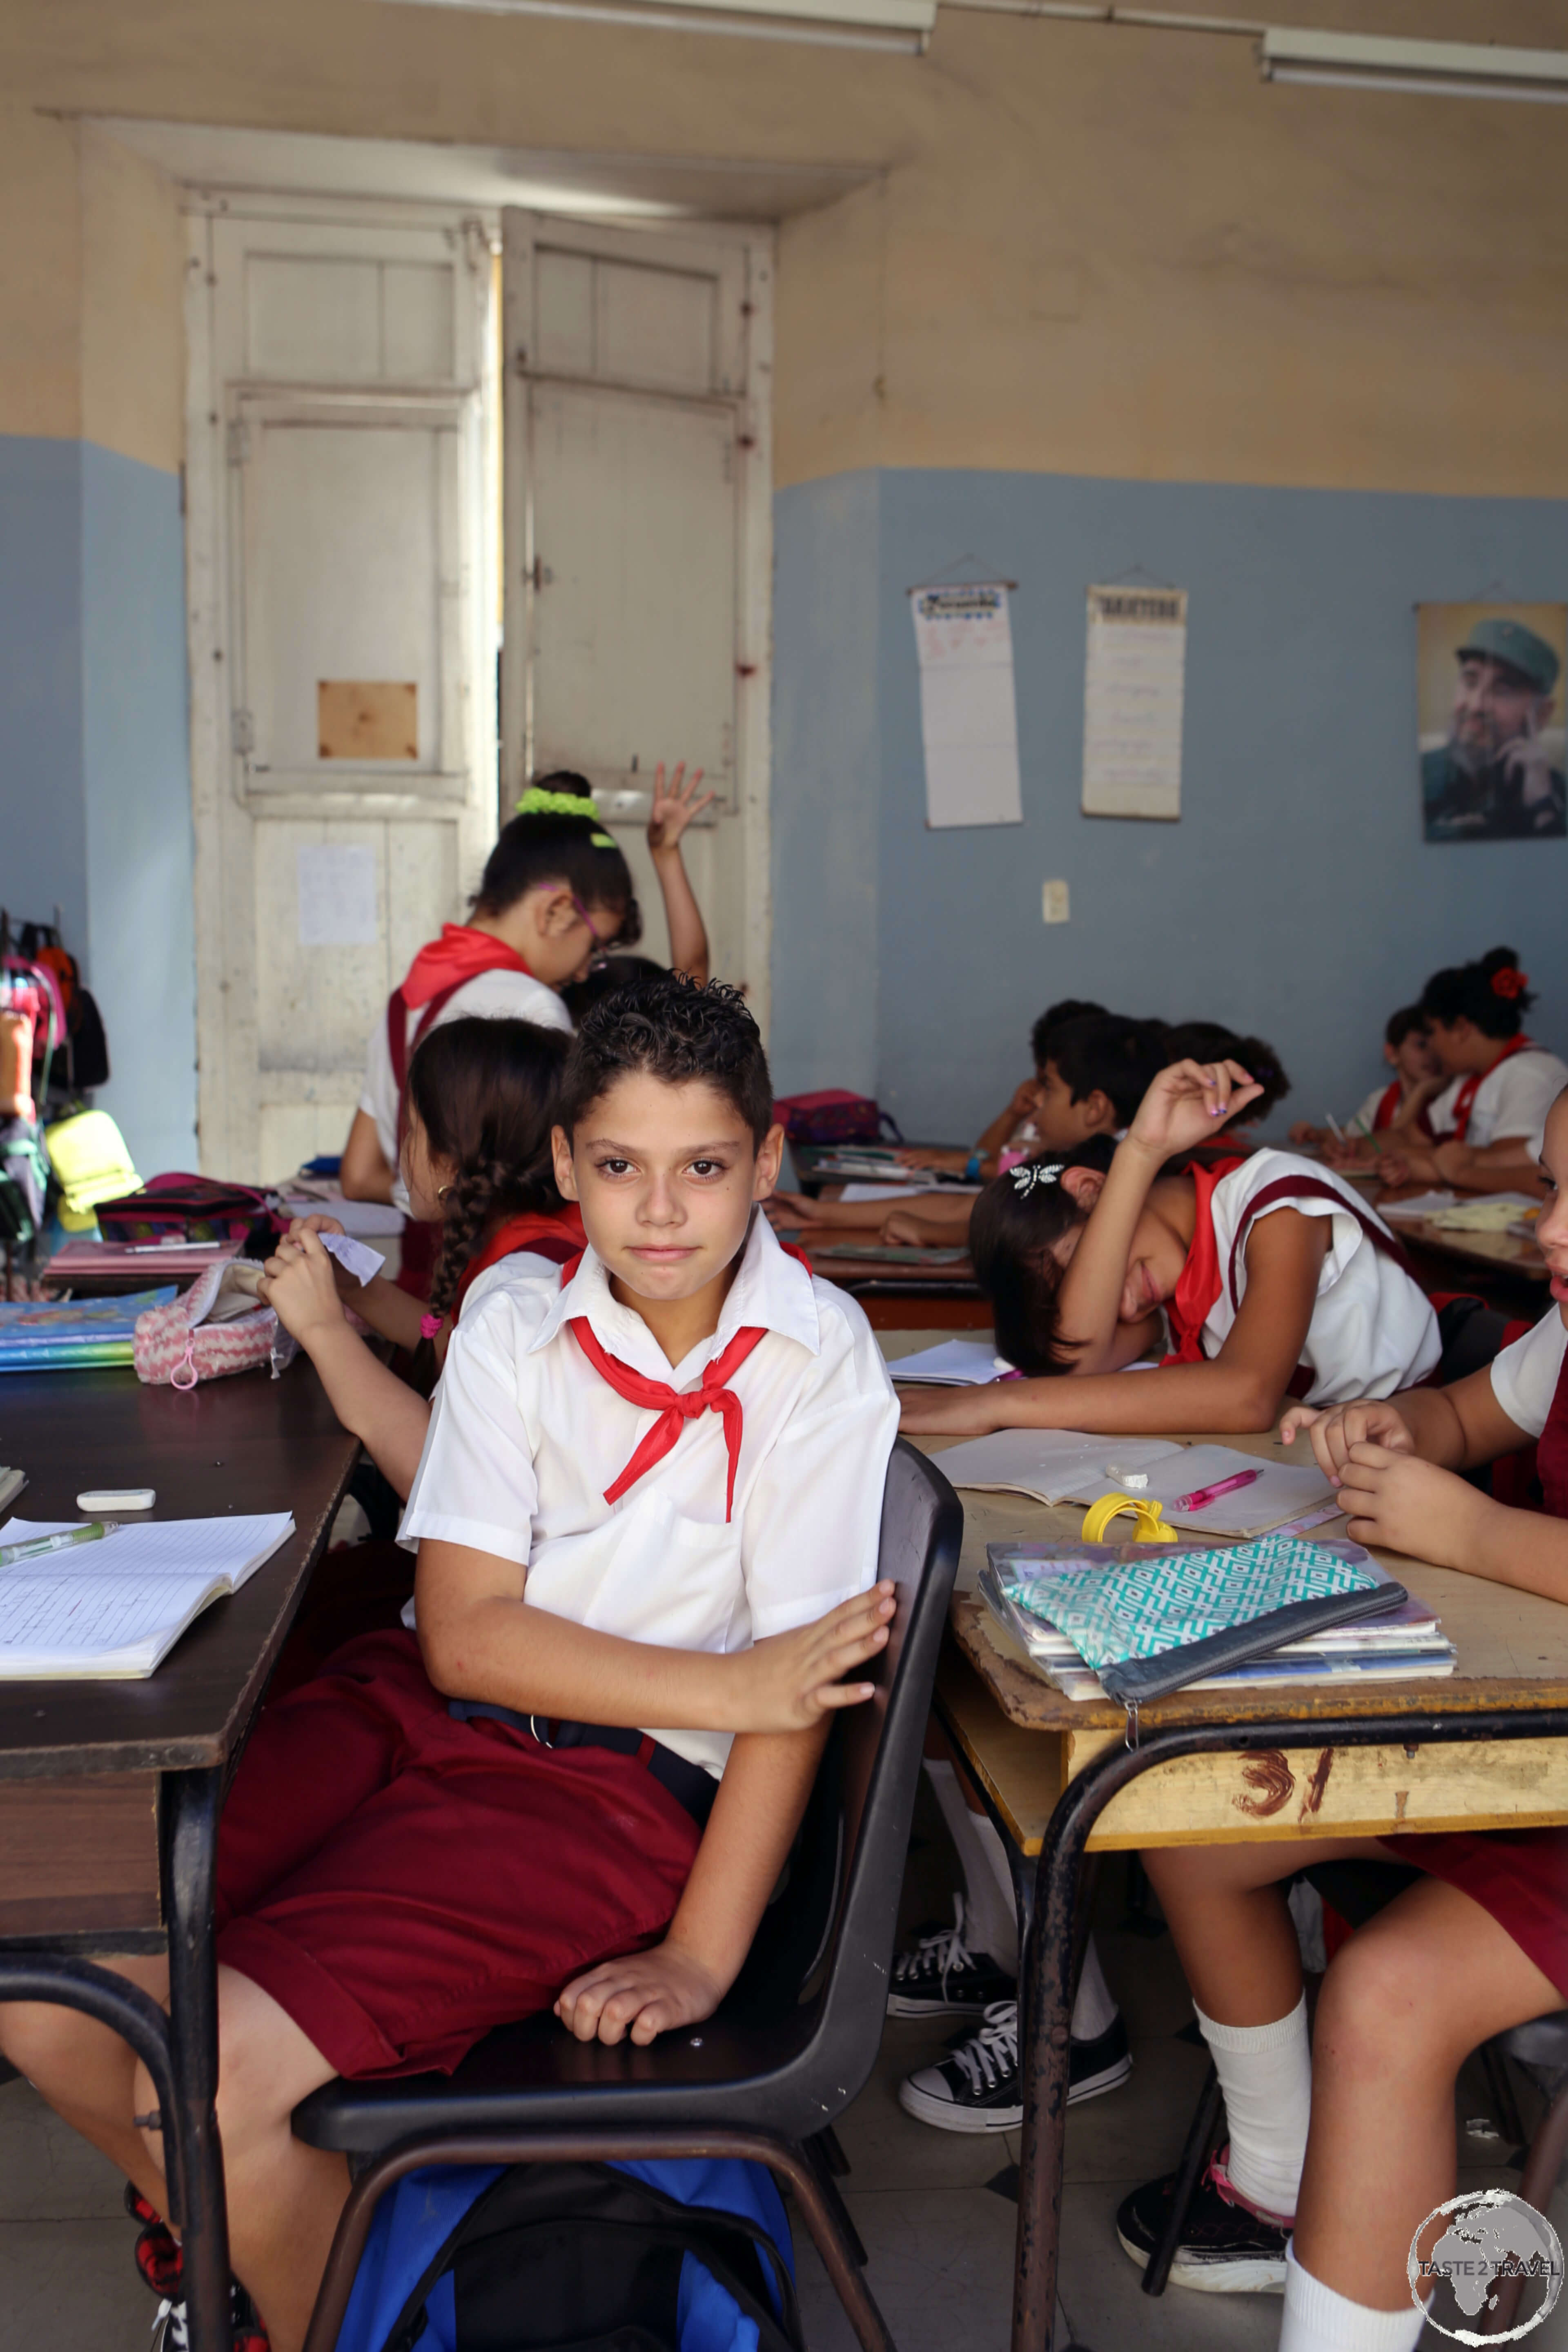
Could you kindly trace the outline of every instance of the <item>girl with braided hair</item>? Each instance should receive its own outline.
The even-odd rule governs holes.
[[[549,1148],[566,1041],[559,1033],[521,1021],[469,1016],[434,1028],[416,1048],[409,1066],[401,1163],[414,1217],[439,1232],[439,1249],[429,1309],[381,1275],[361,1286],[325,1252],[319,1235],[342,1230],[335,1219],[317,1213],[296,1223],[266,1265],[261,1294],[313,1362],[339,1420],[358,1436],[399,1496],[407,1496],[430,1419],[427,1399],[456,1317],[470,1296],[519,1269],[519,1252],[556,1265],[584,1245],[580,1217],[556,1190]],[[344,1314],[345,1300],[361,1321],[415,1358],[413,1381],[401,1380],[364,1342]]]

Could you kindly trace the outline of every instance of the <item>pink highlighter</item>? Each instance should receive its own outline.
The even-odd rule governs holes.
[[[1193,1511],[1204,1508],[1226,1496],[1252,1485],[1263,1475],[1260,1469],[1251,1469],[1233,1475],[1215,1484],[1174,1499],[1171,1507],[1175,1510]]]

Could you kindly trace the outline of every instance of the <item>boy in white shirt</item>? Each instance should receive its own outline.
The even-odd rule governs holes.
[[[228,1798],[218,1854],[220,2097],[233,2260],[278,2352],[298,2352],[349,2181],[344,2160],[292,2139],[289,2118],[298,2100],[331,2077],[449,2069],[493,2025],[551,2005],[578,2039],[641,2042],[710,2015],[737,1974],[799,1822],[834,1709],[870,1697],[871,1684],[839,1680],[885,1646],[893,1588],[874,1583],[884,1477],[898,1416],[890,1382],[860,1308],[784,1254],[756,1206],[775,1181],[783,1139],[757,1027],[735,992],[669,973],[631,986],[589,1013],[569,1060],[554,1154],[561,1190],[580,1203],[590,1246],[575,1265],[496,1286],[455,1332],[402,1534],[419,1542],[416,1631],[365,1635],[262,1716]],[[123,2042],[58,2009],[6,2008],[0,2040],[50,2101],[167,2210],[153,2091]],[[112,1965],[162,1999],[166,1964],[126,1958]]]

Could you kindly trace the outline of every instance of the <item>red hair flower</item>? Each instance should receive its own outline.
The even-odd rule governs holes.
[[[1490,981],[1491,992],[1500,998],[1511,1001],[1520,997],[1529,987],[1528,977],[1515,967],[1505,967],[1492,973]]]

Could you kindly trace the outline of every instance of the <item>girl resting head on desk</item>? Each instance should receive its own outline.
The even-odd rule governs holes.
[[[907,1391],[901,1426],[916,1433],[978,1433],[1016,1425],[1145,1433],[1266,1430],[1289,1393],[1322,1404],[1362,1393],[1386,1395],[1431,1373],[1441,1353],[1436,1318],[1390,1230],[1363,1204],[1348,1182],[1291,1154],[1266,1149],[1248,1155],[1212,1148],[1221,1128],[1258,1100],[1262,1089],[1237,1061],[1182,1061],[1163,1070],[1151,1085],[1124,1139],[1110,1150],[1102,1139],[1058,1160],[1038,1158],[997,1178],[975,1202],[970,1241],[977,1278],[994,1300],[998,1352],[1026,1377],[961,1391]],[[1127,1368],[1152,1355],[1162,1362],[1158,1379]]]
[[[1230,2141],[1209,2167],[1190,2209],[1171,2280],[1215,2292],[1285,2288],[1280,2352],[1414,2352],[1424,2323],[1409,2294],[1405,2263],[1415,2231],[1455,2189],[1454,2080],[1466,2055],[1493,2035],[1568,2004],[1568,1829],[1545,1828],[1168,1848],[1143,1855],[1183,1962],[1225,2096]],[[1568,1591],[1568,1089],[1550,1109],[1540,1165],[1548,1202],[1538,1226],[1554,1302],[1540,1323],[1486,1368],[1448,1387],[1289,1412],[1280,1433],[1289,1441],[1303,1430],[1339,1490],[1352,1538],[1561,1601]],[[1335,1957],[1322,1983],[1310,2052],[1300,1952],[1283,1887],[1295,1872],[1328,1870],[1330,1900],[1356,1891],[1347,1863],[1405,1864],[1412,1874]],[[1542,1510],[1511,1508],[1459,1475],[1535,1441]],[[1146,2264],[1170,2203],[1169,2179],[1134,2190],[1117,2217],[1122,2247]],[[1437,2229],[1423,2232],[1418,2252],[1428,2258]]]
[[[558,1033],[523,1021],[466,1016],[433,1030],[416,1048],[409,1066],[400,1163],[414,1218],[442,1228],[440,1248],[428,1309],[382,1275],[361,1286],[321,1246],[321,1234],[344,1230],[334,1218],[319,1213],[296,1222],[266,1266],[260,1294],[313,1362],[339,1420],[359,1437],[398,1496],[407,1497],[429,1422],[428,1392],[459,1311],[495,1284],[522,1272],[545,1273],[583,1247],[584,1235],[576,1205],[563,1202],[554,1181],[550,1145],[568,1041]],[[345,1306],[379,1335],[415,1357],[413,1385],[398,1377],[365,1343],[346,1318]]]

